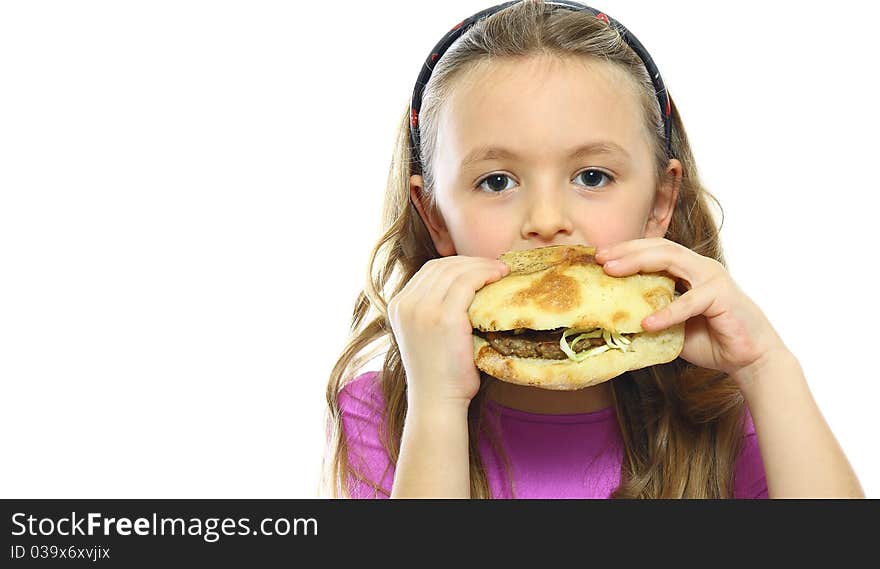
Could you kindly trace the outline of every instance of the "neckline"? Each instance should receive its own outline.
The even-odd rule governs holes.
[[[491,407],[498,411],[504,416],[524,421],[543,423],[592,423],[605,421],[614,416],[614,406],[609,406],[590,412],[580,413],[558,414],[537,413],[521,410],[505,406],[488,397],[486,401],[487,406]]]

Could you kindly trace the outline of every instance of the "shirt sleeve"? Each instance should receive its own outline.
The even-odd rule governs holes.
[[[349,496],[354,499],[377,498],[390,498],[393,479],[394,467],[380,439],[380,426],[382,422],[384,405],[379,384],[377,372],[368,372],[358,376],[342,389],[339,396],[340,415],[348,451],[348,458],[351,472],[348,478]]]
[[[743,447],[736,464],[734,487],[734,498],[745,499],[768,499],[768,492],[766,478],[758,440],[750,413],[746,407],[746,420],[744,434]]]

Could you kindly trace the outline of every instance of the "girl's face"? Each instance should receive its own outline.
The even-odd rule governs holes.
[[[503,252],[560,244],[582,244],[600,247],[640,237],[664,237],[672,214],[682,170],[678,160],[669,160],[667,182],[655,188],[652,156],[635,94],[623,72],[606,63],[538,56],[523,60],[497,62],[473,70],[462,79],[440,113],[435,164],[437,212],[425,208],[422,176],[411,176],[411,193],[439,253],[496,258]]]

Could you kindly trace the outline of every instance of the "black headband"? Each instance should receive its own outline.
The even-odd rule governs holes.
[[[420,139],[418,125],[418,117],[422,101],[423,91],[428,82],[435,64],[452,44],[468,29],[479,20],[515,4],[521,0],[515,0],[500,4],[477,13],[462,21],[449,31],[433,49],[423,65],[414,89],[410,110],[410,133],[413,161],[420,162]],[[545,0],[544,4],[574,10],[583,11],[593,15],[616,29],[625,41],[642,60],[652,80],[664,123],[667,157],[672,158],[671,141],[671,103],[659,72],[648,52],[634,35],[629,32],[623,25],[605,14],[588,6],[567,0]]]

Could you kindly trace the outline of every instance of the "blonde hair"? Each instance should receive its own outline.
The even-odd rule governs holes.
[[[386,351],[379,379],[385,408],[380,438],[393,465],[397,462],[406,411],[405,371],[387,319],[387,303],[427,261],[440,256],[410,199],[410,175],[422,173],[427,196],[434,195],[433,160],[439,113],[463,74],[482,64],[537,55],[586,58],[618,67],[629,74],[644,113],[645,126],[655,155],[657,184],[665,177],[667,160],[662,119],[654,89],[643,63],[614,29],[592,15],[565,9],[549,11],[541,0],[524,0],[476,23],[440,58],[425,89],[419,119],[421,164],[412,156],[409,139],[409,105],[399,123],[383,211],[383,233],[370,254],[365,287],[356,300],[349,340],[331,373],[327,389],[329,444],[325,457],[323,482],[333,496],[347,497],[351,480],[363,480],[378,491],[385,491],[351,466],[340,415],[339,392],[355,374],[384,347]],[[612,498],[731,498],[735,463],[743,442],[744,409],[742,393],[725,373],[697,367],[679,358],[671,362],[623,374],[611,381],[614,405],[623,443],[621,481]],[[707,201],[717,201],[701,184],[679,112],[672,101],[672,151],[683,167],[678,199],[666,237],[724,265],[718,230]],[[487,435],[497,451],[496,437],[484,428],[485,388],[492,379],[484,374],[481,389],[470,404],[469,423],[471,497],[491,498],[478,444],[480,433]]]

